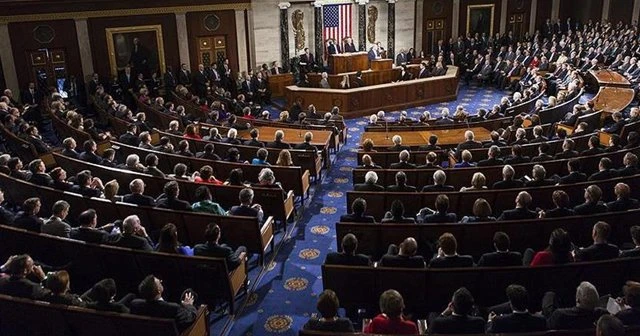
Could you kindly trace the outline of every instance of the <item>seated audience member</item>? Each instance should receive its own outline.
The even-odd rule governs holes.
[[[546,179],[546,171],[543,165],[535,164],[532,169],[532,180],[530,180],[525,183],[525,187],[537,187],[554,185],[557,183],[551,179]]]
[[[479,161],[477,164],[478,167],[491,166],[502,165],[504,164],[503,160],[499,158],[500,153],[500,149],[498,146],[492,145],[489,149],[487,154],[488,158],[484,160]]]
[[[189,141],[185,140],[181,140],[178,144],[177,150],[175,154],[187,157],[194,157],[195,155],[190,150],[190,148]]]
[[[571,158],[567,163],[569,174],[560,178],[558,184],[562,185],[569,184],[573,184],[587,181],[587,177],[585,173],[580,172],[581,165],[580,160],[576,158]]]
[[[405,173],[401,171],[400,171],[396,173],[395,178],[396,183],[393,185],[387,186],[386,189],[387,191],[398,192],[413,192],[417,191],[415,186],[410,186],[406,184],[407,177]]]
[[[491,140],[487,142],[482,146],[485,148],[489,148],[492,146],[502,147],[507,146],[506,142],[502,139],[501,140],[500,135],[501,134],[496,131],[492,131],[490,134]]]
[[[232,170],[231,169],[228,179],[222,184],[224,185],[239,186],[248,187],[250,184],[244,180],[243,176],[243,172],[242,168],[236,168]]]
[[[486,178],[484,174],[480,172],[476,172],[472,177],[471,183],[471,187],[463,187],[459,190],[462,192],[469,191],[483,190],[487,189],[486,184]]]
[[[371,156],[367,154],[364,154],[362,157],[362,165],[358,166],[358,168],[369,169],[382,169],[382,167],[378,165],[373,162]]]
[[[184,139],[185,138],[190,139],[194,139],[199,140],[202,138],[198,132],[195,125],[194,124],[190,124],[185,127]]]
[[[635,326],[640,325],[640,283],[633,281],[627,281],[623,288],[623,297],[616,300],[619,305],[621,310],[615,314],[615,317],[619,319],[625,326]]]
[[[596,336],[625,336],[626,333],[623,322],[616,316],[609,315],[605,314],[600,317],[596,323]]]
[[[616,134],[611,134],[609,140],[608,146],[604,149],[605,152],[610,153],[615,152],[622,149],[621,142],[622,142],[620,136]]]
[[[524,186],[524,183],[518,179],[514,179],[515,174],[515,170],[512,166],[507,164],[503,167],[502,171],[502,175],[503,179],[502,181],[495,182],[492,187],[492,189],[507,189],[520,188]]]
[[[482,148],[482,143],[475,141],[475,136],[473,132],[474,131],[467,130],[464,134],[465,141],[457,145],[455,152],[456,154],[456,159],[459,160],[461,159],[461,156],[464,150],[466,150],[478,148]]]
[[[267,143],[265,147],[270,148],[291,149],[292,148],[290,144],[283,142],[284,135],[284,131],[280,130],[276,130],[274,138],[274,141]]]
[[[531,264],[529,266],[557,265],[569,263],[574,261],[574,259],[571,252],[573,248],[569,235],[564,229],[558,228],[551,233],[548,246],[545,250],[537,252],[533,256],[533,250],[529,249],[525,251],[525,255],[523,258],[523,265]],[[534,258],[531,260],[531,255]]]
[[[40,159],[36,159],[29,163],[29,171],[31,172],[31,176],[28,181],[31,183],[41,186],[45,186],[49,187],[53,185],[53,180],[50,175],[46,173],[46,168],[44,162]]]
[[[249,134],[252,140],[248,140],[244,142],[244,145],[258,147],[264,147],[264,143],[258,140],[259,136],[259,130],[256,128],[252,128]]]
[[[626,250],[622,250],[619,257],[623,258],[632,257],[636,257],[640,256],[640,226],[636,225],[635,225],[630,228],[630,233],[634,247],[634,248]]]
[[[374,334],[414,335],[418,334],[418,329],[415,323],[404,318],[403,314],[403,310],[405,307],[403,299],[400,293],[390,288],[381,294],[379,302],[381,313],[374,318],[369,325],[365,326],[364,332]]]
[[[579,156],[588,156],[600,154],[604,152],[604,151],[600,146],[600,141],[598,136],[594,135],[589,138],[588,143],[588,149],[581,152]]]
[[[173,170],[173,174],[170,174],[169,177],[175,179],[175,180],[190,181],[190,177],[186,174],[188,169],[186,165],[182,163],[179,163],[175,165]]]
[[[617,246],[609,243],[608,239],[611,229],[608,223],[599,220],[593,227],[592,234],[593,244],[589,247],[577,249],[575,251],[575,257],[576,261],[597,261],[617,258],[620,252]]]
[[[386,212],[384,217],[380,223],[415,223],[415,219],[411,217],[404,217],[404,211],[405,211],[403,203],[397,199],[392,202],[390,211]]]
[[[278,166],[290,167],[294,166],[290,151],[286,149],[282,149],[284,150],[281,150],[276,161],[275,165]]]
[[[67,174],[65,170],[60,167],[55,167],[57,168],[52,169],[50,173],[50,175],[53,179],[53,183],[52,187],[59,190],[66,191],[70,191],[73,186],[72,182],[67,181]]]
[[[437,145],[438,140],[438,136],[434,134],[431,134],[428,140],[428,144],[426,145],[420,146],[419,149],[421,151],[432,151],[441,150],[441,147]]]
[[[362,198],[356,198],[352,203],[351,207],[352,213],[343,215],[340,218],[340,222],[350,222],[371,223],[375,223],[374,217],[372,216],[365,215],[367,205],[366,201]]]
[[[548,143],[546,142],[541,142],[538,146],[538,155],[532,158],[531,157],[531,162],[543,162],[553,160],[553,156],[549,155],[550,147]]]
[[[531,140],[530,143],[543,143],[548,141],[548,138],[543,135],[543,130],[542,126],[538,125],[533,128],[533,131],[534,139]]]
[[[40,232],[41,228],[44,223],[42,219],[37,215],[40,211],[41,206],[41,202],[39,198],[33,197],[25,200],[22,205],[22,211],[18,212],[13,221],[13,225],[15,227],[33,232]]]
[[[607,212],[607,208],[605,204],[601,201],[602,191],[597,185],[590,185],[585,189],[584,196],[585,202],[581,204],[574,207],[573,209],[576,215],[587,215]]]
[[[155,250],[155,251],[164,253],[185,255],[192,256],[193,254],[193,250],[191,247],[182,245],[178,240],[177,232],[177,228],[173,223],[168,223],[162,227]]]
[[[522,255],[518,252],[510,251],[510,238],[506,233],[499,231],[494,234],[493,241],[493,245],[495,249],[495,252],[486,253],[482,255],[478,262],[477,266],[482,267],[494,267],[517,266],[522,266]]]
[[[437,159],[438,161],[438,156],[437,154],[433,152],[428,152],[425,158],[425,162],[426,161],[424,165],[418,166],[415,168],[422,169],[428,169],[432,168],[441,169],[443,168],[438,164]]]
[[[619,176],[616,170],[612,168],[612,163],[611,159],[607,157],[604,157],[600,159],[598,167],[599,171],[589,176],[588,181],[597,181],[611,179]]]
[[[622,148],[625,149],[631,149],[639,146],[640,144],[640,133],[639,133],[635,131],[631,131],[627,137],[627,144]]]
[[[221,235],[221,229],[216,223],[209,223],[204,234],[206,241],[205,243],[195,245],[193,252],[195,256],[200,256],[224,258],[226,261],[227,267],[230,272],[234,270],[247,258],[246,247],[240,246],[234,251],[232,248],[225,244],[220,244],[219,242]]]
[[[487,326],[487,333],[520,333],[528,332],[543,331],[547,329],[547,325],[546,320],[543,316],[531,314],[528,310],[529,302],[529,297],[526,288],[521,285],[512,285],[507,286],[506,293],[512,313],[498,316],[493,311],[489,314]]]
[[[612,212],[615,211],[624,211],[632,209],[637,209],[640,205],[639,201],[630,197],[631,192],[629,186],[624,183],[617,183],[614,188],[614,192],[616,196],[616,200],[606,204],[608,211]]]
[[[66,201],[62,200],[57,200],[54,204],[52,208],[52,216],[44,222],[41,228],[40,232],[47,234],[66,238],[70,238],[71,226],[65,220],[69,213],[70,205]]]
[[[555,154],[554,157],[555,160],[562,159],[568,159],[573,158],[578,156],[579,154],[578,152],[574,150],[575,146],[575,142],[571,139],[565,139],[562,146],[562,152]]]
[[[258,175],[258,183],[251,185],[254,187],[268,188],[277,189],[281,190],[284,196],[286,197],[286,193],[282,186],[280,182],[277,182],[273,171],[269,168],[263,168]]]
[[[214,152],[215,148],[213,143],[209,143],[205,145],[204,150],[204,151],[196,153],[196,158],[199,158],[214,161],[219,161],[222,159],[215,153]]]
[[[310,150],[316,152],[318,150],[316,146],[311,144],[313,140],[313,133],[308,131],[304,135],[304,142],[296,145],[293,147],[296,149]]]
[[[179,184],[175,181],[170,181],[165,184],[163,189],[163,193],[156,201],[156,207],[174,210],[185,211],[191,211],[191,204],[186,201],[178,199],[180,193]]]
[[[100,244],[109,242],[110,238],[109,231],[113,228],[114,224],[108,224],[98,228],[96,228],[98,220],[96,211],[93,209],[89,209],[84,211],[78,216],[77,221],[80,227],[73,228],[70,233],[70,238],[72,239],[84,241],[88,243],[93,243]]]
[[[638,168],[638,157],[634,154],[629,152],[625,154],[623,160],[624,168],[617,170],[617,176],[622,177],[631,176],[640,173],[640,171]]]
[[[476,163],[471,162],[472,160],[472,155],[470,151],[468,150],[463,150],[461,156],[462,161],[455,164],[453,168],[458,168],[475,167]]]
[[[123,229],[121,234],[114,235],[109,244],[120,247],[138,250],[149,251],[153,251],[153,242],[147,233],[145,227],[141,225],[140,218],[136,215],[130,215],[124,219],[122,225]]]
[[[136,172],[143,173],[144,173],[145,167],[140,163],[140,159],[138,155],[136,154],[131,154],[127,156],[127,157],[124,164],[122,164],[117,168],[125,169]]]
[[[210,189],[206,186],[199,186],[195,192],[195,200],[197,201],[192,204],[192,210],[196,212],[200,212],[209,213],[215,215],[226,215],[226,211],[217,203],[212,201],[212,195]]]
[[[433,177],[434,185],[428,185],[423,187],[422,192],[441,192],[454,191],[454,187],[450,185],[445,185],[446,179],[447,178],[446,173],[442,170],[438,170],[434,172]]]
[[[558,308],[558,302],[555,292],[547,292],[543,298],[542,305],[542,312],[547,318],[547,324],[549,329],[558,330],[579,330],[592,328],[599,317],[608,313],[605,309],[599,307],[599,295],[597,289],[591,283],[584,281],[576,288],[575,306],[570,308]]]
[[[237,138],[237,130],[234,128],[228,129],[227,136],[221,140],[221,142],[234,145],[238,145],[242,144],[240,140],[238,139]]]
[[[213,168],[209,165],[203,165],[198,172],[194,174],[194,182],[197,183],[204,184],[221,185],[224,183],[223,182],[215,178],[213,174]]]
[[[406,151],[410,151],[410,147],[402,145],[402,137],[399,135],[394,135],[392,138],[392,142],[395,144],[387,149],[387,151],[397,152]]]
[[[454,213],[449,213],[448,211],[450,202],[447,195],[441,194],[436,197],[435,204],[435,213],[428,215],[424,216],[424,223],[453,223],[457,222],[457,215]]]
[[[129,186],[130,194],[123,196],[123,202],[127,203],[134,204],[141,206],[155,206],[155,200],[150,196],[144,195],[145,185],[144,181],[141,179],[135,179],[130,182]]]
[[[552,199],[555,206],[555,208],[548,210],[540,210],[539,215],[540,218],[556,218],[561,217],[572,216],[576,213],[570,208],[570,200],[568,194],[562,190],[555,190],[552,195]]]
[[[319,296],[317,304],[317,308],[321,315],[320,318],[313,317],[307,321],[303,327],[306,330],[310,330],[332,332],[354,332],[353,323],[347,318],[342,318],[338,316],[338,310],[340,306],[338,298],[334,291],[326,288]]]
[[[370,138],[368,138],[364,140],[362,144],[362,151],[367,152],[376,152],[378,151],[374,149],[375,144],[374,143]]]
[[[508,157],[503,161],[507,164],[511,164],[511,165],[515,164],[526,163],[530,162],[530,158],[528,156],[524,156],[522,153],[522,146],[518,144],[516,144],[511,147],[512,155]]]
[[[271,165],[267,161],[268,153],[267,149],[263,148],[259,148],[256,153],[256,157],[252,159],[251,164],[254,165]]]
[[[437,255],[430,261],[428,267],[431,268],[450,268],[471,267],[475,265],[472,257],[468,255],[458,255],[457,250],[457,239],[450,233],[443,233],[438,240],[438,246],[439,246]]]
[[[488,221],[496,221],[496,218],[492,216],[492,211],[491,206],[486,200],[482,198],[478,198],[474,203],[473,208],[473,216],[464,216],[460,221],[460,223],[483,222]]]
[[[104,187],[101,180],[97,177],[92,177],[90,170],[84,170],[76,175],[76,184],[71,187],[70,191],[76,193],[80,194],[86,197],[101,197]]]
[[[416,165],[408,162],[410,158],[410,154],[408,150],[402,150],[399,154],[399,162],[395,163],[393,163],[388,167],[391,169],[415,169]]]
[[[515,200],[515,208],[511,210],[507,210],[503,211],[498,220],[513,220],[534,219],[538,217],[538,214],[534,211],[529,209],[530,204],[531,206],[532,199],[531,195],[525,191],[521,191],[517,196]]]
[[[259,223],[262,223],[264,215],[264,213],[260,204],[253,204],[254,191],[250,188],[245,188],[240,191],[239,196],[240,206],[233,206],[229,211],[229,215],[237,216],[241,216],[256,217]]]
[[[43,299],[50,292],[42,287],[40,283],[34,282],[30,279],[35,279],[42,282],[46,276],[40,265],[36,266],[32,258],[26,254],[11,257],[7,267],[9,277],[0,277],[0,294],[8,295],[14,297],[25,298],[35,300]]]
[[[209,133],[202,138],[203,141],[217,142],[221,140],[222,140],[222,138],[217,127],[212,127],[209,129]]]
[[[383,267],[420,268],[425,268],[425,263],[424,259],[421,255],[416,255],[418,247],[415,239],[411,237],[407,237],[398,247],[394,244],[390,244],[387,252],[381,259],[378,266]]]
[[[621,112],[615,112],[612,114],[612,118],[614,122],[613,124],[608,126],[601,129],[601,131],[606,133],[615,134],[620,133],[623,128],[627,122],[624,118]]]
[[[328,253],[325,260],[325,264],[341,265],[354,266],[367,266],[371,265],[371,261],[368,256],[361,254],[356,254],[358,243],[358,241],[355,235],[350,232],[343,237],[341,242],[342,252],[332,252]]]
[[[138,147],[149,150],[153,150],[154,146],[151,144],[152,140],[150,133],[145,131],[146,132],[141,132],[139,135],[140,142],[138,146]]]
[[[119,313],[129,313],[130,309],[125,305],[135,298],[134,294],[130,293],[126,295],[119,301],[115,301],[116,294],[117,290],[115,281],[111,278],[107,278],[98,282],[86,293],[81,297],[86,297],[90,299],[86,304],[87,308],[94,309],[100,311],[105,311]]]
[[[515,140],[509,144],[513,145],[521,145],[528,144],[528,139],[526,139],[526,132],[524,128],[518,128],[516,131],[515,136]]]
[[[377,184],[378,180],[378,178],[377,173],[373,171],[370,171],[365,174],[365,182],[363,183],[355,184],[354,186],[354,190],[357,191],[384,191],[384,187],[381,185]]]
[[[112,168],[116,168],[117,167],[117,163],[115,161],[115,157],[116,151],[112,148],[108,148],[103,151],[101,164],[104,166]]]
[[[148,316],[159,318],[165,318],[174,319],[179,330],[185,330],[192,324],[196,317],[197,310],[194,306],[194,293],[191,291],[186,291],[182,296],[180,304],[165,301],[162,296],[164,288],[161,280],[152,275],[148,275],[140,284],[138,288],[140,298],[132,300],[130,306],[132,314]]]
[[[80,156],[76,149],[77,144],[74,138],[68,137],[70,138],[65,138],[62,143],[63,145],[63,149],[61,153],[62,155],[76,159]],[[120,142],[122,142],[126,144],[130,144],[122,139],[124,135],[123,134],[120,138]],[[137,136],[134,136],[135,138],[136,143],[132,145],[137,145]],[[127,133],[124,134],[128,134],[128,131]]]
[[[11,170],[9,175],[15,178],[27,181],[28,180],[29,180],[31,174],[28,170],[24,170],[22,161],[17,157],[11,157],[7,163],[7,167]]]
[[[464,286],[454,292],[452,299],[447,308],[437,317],[433,320],[428,329],[428,334],[481,334],[485,332],[485,321],[481,318],[470,315],[473,309],[474,299],[470,292]]]
[[[58,304],[70,306],[78,306],[83,307],[87,305],[78,295],[69,293],[70,289],[70,276],[68,272],[62,269],[61,271],[51,272],[47,275],[45,282],[45,286],[50,292],[42,299],[45,301],[54,304]]]

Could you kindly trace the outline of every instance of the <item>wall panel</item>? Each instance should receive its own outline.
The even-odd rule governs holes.
[[[236,29],[235,12],[232,10],[224,10],[226,11],[204,12],[195,12],[186,14],[187,28],[189,39],[189,46],[190,60],[192,68],[196,69],[198,64],[198,57],[197,53],[198,47],[198,37],[202,36],[225,35],[227,47],[227,56],[229,59],[231,69],[236,73],[239,67],[238,60],[238,51]],[[211,31],[207,30],[204,24],[205,18],[210,14],[214,14],[221,20],[218,29]]]

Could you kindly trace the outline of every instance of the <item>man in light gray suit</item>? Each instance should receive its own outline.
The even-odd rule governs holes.
[[[55,202],[52,208],[53,215],[47,220],[44,223],[41,227],[41,232],[52,235],[68,238],[70,237],[71,227],[69,224],[64,221],[69,213],[70,205],[66,201],[60,200]]]

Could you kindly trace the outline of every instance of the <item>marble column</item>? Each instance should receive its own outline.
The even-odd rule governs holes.
[[[395,59],[395,4],[397,0],[388,0],[388,14],[387,47],[387,58]]]
[[[530,13],[529,20],[529,32],[532,37],[535,32],[536,28],[537,5],[538,1],[539,0],[532,0],[531,3]]]
[[[183,13],[175,13],[176,26],[177,30],[178,49],[180,61],[181,64],[186,64],[188,68],[191,68],[190,62],[189,41],[187,28],[186,21],[186,13],[182,12]],[[174,69],[175,72],[179,69]],[[166,69],[162,69],[163,72]]]
[[[415,25],[414,48],[417,50],[423,50],[423,28],[424,30],[423,23],[423,12],[424,0],[417,0],[415,4]]]
[[[601,21],[608,21],[610,8],[611,2],[611,0],[604,0],[603,3],[602,12]]]
[[[89,33],[87,23],[87,18],[77,18],[73,21],[75,21],[76,32],[80,55],[81,65],[84,77],[83,80],[85,83],[89,77],[94,73],[93,61],[92,56],[92,51],[89,37]]]
[[[247,52],[248,48],[246,35],[245,22],[245,15],[244,10],[235,10],[236,33],[239,71],[248,71],[248,68],[252,68],[255,64],[251,64],[247,56]]]
[[[11,89],[15,97],[20,97],[20,90],[11,43],[11,40],[7,23],[0,23],[0,58],[7,88]]]
[[[320,61],[324,59],[324,44],[322,30],[323,32],[323,23],[322,8],[323,2],[319,0],[313,3],[314,7],[314,38],[315,54],[316,60]],[[336,41],[336,44],[340,45],[342,41]]]
[[[370,0],[357,0],[358,6],[358,42],[360,51],[367,51],[366,26],[366,5]]]
[[[288,15],[288,9],[292,4],[288,2],[282,2],[277,5],[280,9],[280,18],[281,52],[281,64],[284,71],[287,72],[289,71],[290,60],[289,51],[289,38]]]
[[[501,5],[501,14],[499,31],[502,35],[506,32],[507,18],[507,10],[508,12],[507,5],[507,0],[502,0]]]
[[[632,13],[632,17],[631,22],[634,24],[638,22],[639,21],[640,11],[640,0],[635,0],[634,3]]]
[[[453,0],[453,4],[452,25],[452,37],[453,37],[455,41],[460,34],[459,31],[459,25],[460,5],[460,0]]]
[[[552,21],[557,20],[558,20],[559,16],[560,6],[560,0],[553,0],[552,2],[551,19]]]

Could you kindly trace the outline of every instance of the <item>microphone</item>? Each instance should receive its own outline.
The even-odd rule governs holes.
[[[384,119],[385,121],[385,137],[387,141],[389,139],[388,128],[388,121],[386,117],[386,115]]]

